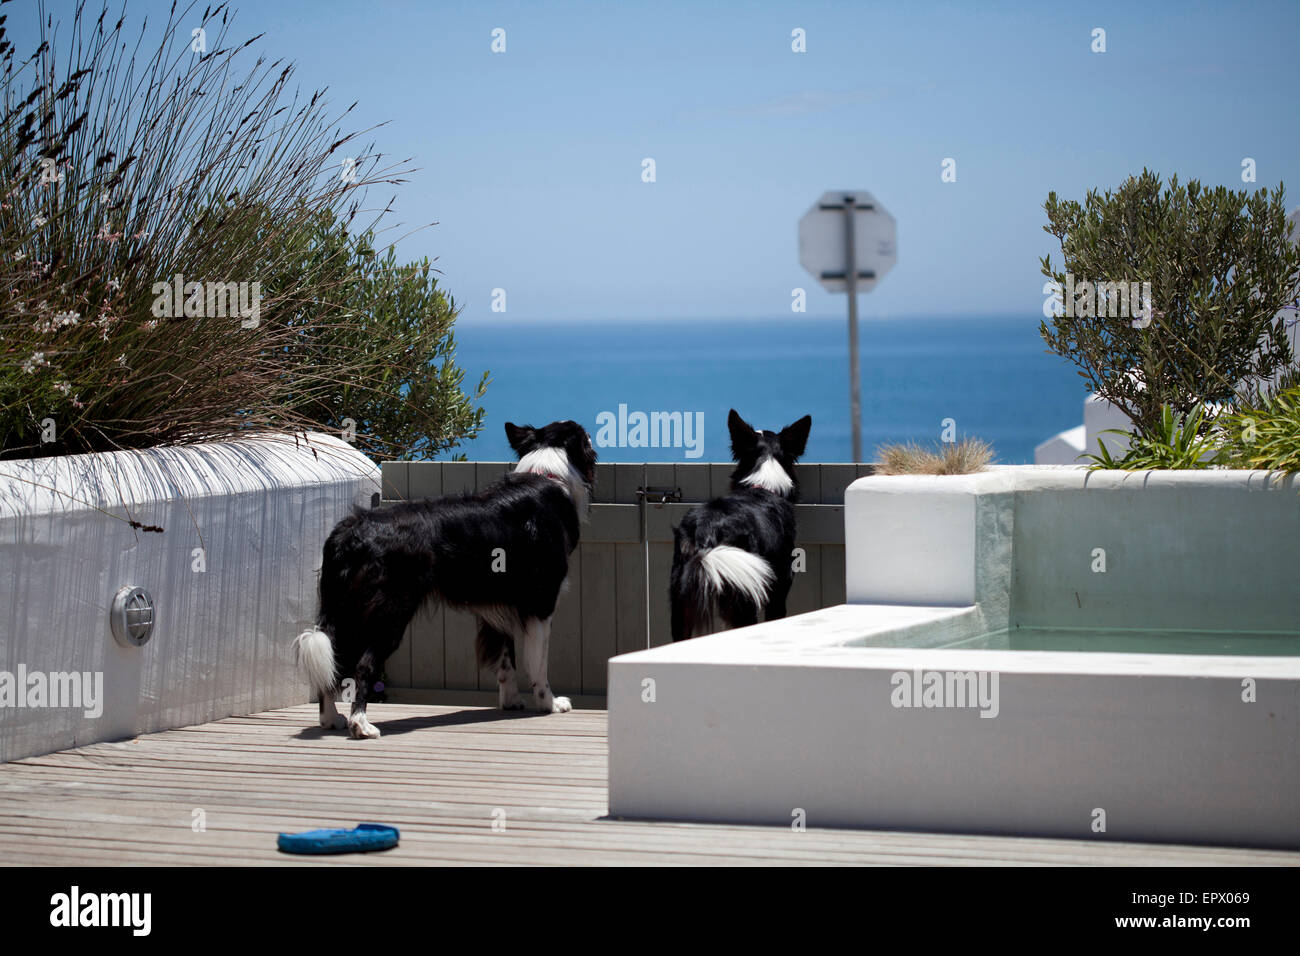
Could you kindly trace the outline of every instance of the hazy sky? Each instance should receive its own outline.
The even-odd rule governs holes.
[[[862,303],[863,316],[1039,314],[1043,298],[1038,256],[1054,250],[1041,208],[1049,189],[1079,199],[1088,187],[1111,187],[1144,167],[1241,189],[1242,158],[1255,159],[1259,186],[1291,185],[1290,208],[1300,203],[1300,151],[1295,50],[1300,31],[1300,3],[604,3],[409,3],[266,0],[235,5],[236,39],[267,31],[255,49],[297,62],[303,88],[325,87],[339,109],[358,99],[357,126],[391,120],[377,135],[377,148],[422,167],[396,194],[392,223],[440,222],[398,245],[401,257],[435,256],[468,322],[489,319],[493,288],[504,288],[511,319],[790,315],[791,289],[805,287],[811,315],[843,315],[845,299],[822,291],[797,262],[796,221],[829,188],[868,188],[898,219],[899,265]],[[36,4],[5,5],[20,50],[27,53]],[[168,3],[131,1],[128,16],[164,20]],[[941,182],[943,159],[955,159],[957,182]],[[1094,27],[1105,29],[1106,53],[1092,53]],[[491,52],[493,29],[505,29],[506,52]],[[806,53],[791,52],[794,29],[806,31]],[[642,182],[644,158],[655,160],[657,182]],[[47,6],[70,20],[72,2]]]

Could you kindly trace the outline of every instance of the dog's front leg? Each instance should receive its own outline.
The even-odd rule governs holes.
[[[552,713],[563,713],[571,710],[572,706],[569,698],[553,696],[547,676],[548,649],[552,618],[543,619],[530,618],[525,622],[524,645],[525,660],[534,691],[536,708],[541,711]]]

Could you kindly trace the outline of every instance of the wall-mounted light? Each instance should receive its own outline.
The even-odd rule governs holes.
[[[110,621],[113,634],[117,641],[125,647],[138,647],[147,643],[151,636],[154,622],[154,603],[144,588],[125,586],[116,591],[110,612]]]

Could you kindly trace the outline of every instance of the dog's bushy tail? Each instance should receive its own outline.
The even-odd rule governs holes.
[[[698,552],[696,556],[712,594],[720,595],[728,588],[732,588],[748,601],[760,607],[765,604],[775,577],[774,572],[766,560],[741,548],[728,545],[719,545]]]
[[[684,569],[680,596],[684,602],[686,636],[697,636],[714,631],[720,598],[741,599],[759,609],[765,605],[776,575],[766,560],[741,548],[729,545],[718,545],[698,551],[689,558]]]
[[[335,689],[337,682],[333,642],[326,632],[318,628],[302,631],[293,642],[298,668],[314,691],[324,697]]]

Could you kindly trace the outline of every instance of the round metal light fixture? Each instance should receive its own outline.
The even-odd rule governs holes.
[[[117,641],[125,647],[138,647],[147,643],[151,636],[154,622],[154,603],[144,588],[125,586],[116,591],[110,611],[110,621],[113,634]]]

